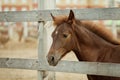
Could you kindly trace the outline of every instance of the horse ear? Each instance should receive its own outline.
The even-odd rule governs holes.
[[[71,24],[72,24],[75,18],[74,13],[71,9],[70,11],[67,22]]]
[[[53,20],[54,22],[55,20],[55,18],[52,13],[50,13]]]

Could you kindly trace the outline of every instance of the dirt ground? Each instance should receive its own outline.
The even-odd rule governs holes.
[[[38,47],[37,39],[36,41],[22,42],[9,41],[4,48],[0,48],[0,57],[5,58],[3,57],[16,58],[29,58],[36,59],[37,57],[37,48],[38,50],[37,45]],[[37,80],[37,71],[32,70],[28,70],[14,69],[8,69],[0,68],[0,80]],[[56,80],[87,80],[86,75],[79,74],[69,73],[56,72]],[[73,54],[74,53],[71,53],[67,55],[64,59],[65,60],[77,60]]]

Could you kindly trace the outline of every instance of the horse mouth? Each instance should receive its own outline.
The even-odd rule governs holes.
[[[48,62],[50,66],[57,66],[58,62],[59,61],[55,62]]]

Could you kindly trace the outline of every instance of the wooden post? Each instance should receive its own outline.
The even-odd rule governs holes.
[[[13,26],[16,24],[12,23],[9,22],[8,27],[8,34],[11,40],[13,37]]]
[[[112,31],[112,32],[116,39],[117,37],[117,28],[116,24],[117,26],[116,21],[112,20],[112,26],[111,24],[112,28],[111,27]],[[109,0],[109,7],[115,7],[116,5],[115,4],[115,0]]]
[[[44,23],[42,22],[40,22],[38,23],[39,27],[39,39],[38,52],[38,59],[40,62],[41,63],[41,57],[43,57],[44,51],[44,46],[43,37],[44,27]],[[38,10],[43,9],[44,9],[44,5],[42,4],[44,4],[44,0],[38,0]],[[42,71],[38,70],[38,80],[44,80],[43,78],[44,74],[43,76],[44,71]],[[41,65],[43,64],[39,64]]]
[[[28,38],[28,23],[27,22],[23,22],[23,29],[24,27],[23,32],[24,40],[27,36]]]
[[[111,27],[112,31],[112,32],[116,39],[117,37],[117,26],[116,21],[112,21],[112,29]]]
[[[41,21],[39,23],[39,41],[38,54],[39,65],[46,65],[47,64],[46,59],[46,52],[47,42],[45,41],[47,41],[46,37],[46,33],[47,33],[45,28],[44,27],[44,23],[45,22]],[[47,72],[43,70],[44,71],[38,71],[38,80],[44,80],[44,79],[48,74],[47,73],[49,72]]]
[[[45,57],[47,53],[48,52],[46,48],[47,48],[47,40],[46,42],[47,38],[46,40],[47,36],[47,33],[45,28],[44,27],[44,21],[40,21],[39,24],[39,45],[38,54],[38,58],[41,66],[42,65],[46,65],[47,64],[46,61],[46,57]],[[40,10],[53,8],[55,7],[55,0],[38,0],[38,9],[42,9]],[[45,74],[48,72],[44,71],[38,71],[38,80],[43,80],[43,77],[47,75]],[[47,79],[50,80],[55,80],[55,76],[54,78],[55,74],[56,73],[51,73],[51,76]]]

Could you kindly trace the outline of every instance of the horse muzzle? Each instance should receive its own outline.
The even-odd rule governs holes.
[[[53,55],[48,55],[47,58],[49,65],[54,66],[56,66],[58,63],[59,59],[57,58]]]
[[[67,52],[66,49],[62,48],[61,48],[57,50],[50,50],[47,56],[47,58],[49,65],[54,66],[56,66],[58,63],[63,57]]]

